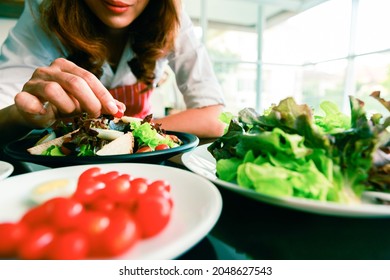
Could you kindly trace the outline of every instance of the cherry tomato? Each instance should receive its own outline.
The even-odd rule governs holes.
[[[82,215],[79,220],[79,224],[77,228],[88,236],[91,237],[100,235],[109,225],[110,224],[110,220],[109,215],[103,212],[95,211],[87,211],[82,214]]]
[[[172,208],[173,206],[173,200],[170,192],[169,192],[165,190],[162,190],[158,192],[147,192],[145,195],[145,197],[149,197],[147,196],[154,197],[159,197],[169,202],[170,207]]]
[[[30,227],[36,227],[49,223],[49,219],[50,217],[48,215],[46,206],[43,204],[34,207],[30,209],[22,216],[21,221],[21,222],[26,224]]]
[[[16,256],[19,245],[24,239],[27,236],[28,230],[27,226],[23,223],[2,223],[0,226],[0,258],[6,257],[7,258]]]
[[[173,205],[173,201],[172,198],[170,191],[171,188],[168,182],[164,180],[157,180],[150,184],[146,193],[144,194],[147,196],[159,196],[169,201],[169,202],[172,208]]]
[[[171,186],[170,188],[170,184],[167,181],[163,180],[155,180],[157,181],[153,181],[150,185],[149,183],[148,190],[148,192],[158,192],[164,190],[170,192]]]
[[[98,181],[92,178],[91,178],[87,180],[86,179],[81,182],[83,183],[79,183],[73,195],[73,198],[82,203],[89,203],[93,201],[99,197],[101,193],[100,191],[104,189],[105,187],[105,183],[101,181]]]
[[[50,245],[50,250],[48,253],[48,258],[56,260],[78,260],[87,258],[89,249],[89,245],[87,237],[82,233],[78,231],[69,231],[55,236],[51,246]]]
[[[89,204],[88,203],[88,208],[94,210],[103,212],[107,212],[111,211],[116,208],[116,203],[103,196],[101,197],[99,197],[93,201]]]
[[[165,144],[160,144],[156,146],[155,149],[156,151],[161,150],[163,150],[170,149],[169,145]]]
[[[55,235],[55,231],[52,227],[46,226],[42,226],[35,228],[29,233],[20,244],[18,251],[18,256],[22,259],[31,259],[29,260],[38,259],[46,259],[48,256],[48,251],[53,241]]]
[[[101,174],[101,169],[98,167],[91,167],[83,172],[79,177],[78,184],[84,184],[84,181],[88,181],[87,182],[91,179],[96,177]]]
[[[136,178],[135,177],[132,181],[131,179],[131,187],[137,189],[142,193],[146,191],[150,182],[148,179],[140,177]]]
[[[110,181],[116,178],[120,175],[119,172],[115,171],[112,171],[98,175],[95,177],[94,178],[95,180],[104,182],[105,183]]]
[[[79,178],[76,190],[73,196],[74,198],[82,203],[88,203],[98,197],[99,191],[105,187],[105,183],[96,178],[102,175],[100,167],[93,167],[84,171],[79,177]]]
[[[147,146],[143,146],[139,148],[138,149],[136,152],[136,153],[140,153],[149,152],[153,151],[151,147]]]
[[[112,180],[106,182],[106,186],[104,192],[105,197],[106,197],[111,200],[116,202],[125,201],[129,198],[130,192],[130,184],[129,177],[125,175],[121,175]]]
[[[61,197],[56,197],[51,199],[44,203],[43,207],[45,207],[50,220],[51,224],[58,229],[68,229],[76,226],[78,221],[77,220],[82,213],[84,209],[83,205],[79,202],[71,198]]]
[[[103,174],[100,168],[94,167],[86,170],[79,177],[77,188],[72,197],[56,197],[27,211],[19,223],[8,223],[0,224],[0,256],[11,257],[19,257],[23,259],[83,259],[89,257],[112,257],[123,253],[132,247],[139,239],[153,236],[159,233],[168,223],[171,215],[173,203],[170,192],[171,187],[166,180],[157,180],[152,182],[145,178],[134,178],[128,174],[121,174],[115,170]]]
[[[122,108],[119,106],[117,106],[118,108],[117,114],[116,112],[113,116],[117,118],[122,118],[124,116],[124,112]]]
[[[127,212],[121,209],[116,209],[118,210],[114,210],[110,216],[110,223],[106,230],[102,234],[100,245],[100,247],[104,255],[109,256],[115,256],[123,253],[131,248],[139,239],[139,231],[138,226],[133,217]]]
[[[170,218],[172,209],[170,201],[160,196],[151,196],[147,195],[139,200],[135,213],[135,218],[140,227],[142,233],[142,237],[146,238],[151,237],[159,233],[167,224]]]
[[[125,174],[121,174],[120,176],[127,179],[128,181],[132,181],[134,179],[132,175],[124,173]]]
[[[130,210],[134,210],[133,209],[139,198],[147,192],[148,188],[149,181],[147,179],[143,178],[136,178],[130,181],[130,188],[129,197],[126,203]]]
[[[83,213],[81,218],[79,220],[79,225],[77,228],[78,230],[87,236],[89,244],[89,256],[98,257],[103,256],[101,246],[101,241],[102,235],[108,227],[110,223],[110,217],[107,213],[91,210],[90,210]]]

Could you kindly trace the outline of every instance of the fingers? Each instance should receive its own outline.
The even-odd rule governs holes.
[[[118,112],[115,114],[121,114],[123,117],[124,112],[126,111],[126,107],[125,104],[117,100],[115,100],[116,105],[118,109]]]
[[[52,63],[52,67],[56,68],[63,74],[58,76],[58,82],[63,86],[65,90],[73,95],[80,103],[81,107],[87,110],[87,112],[93,115],[100,115],[102,111],[106,113],[113,114],[118,113],[118,107],[116,101],[109,92],[102,84],[97,77],[88,71],[65,59],[57,59]]]
[[[15,97],[15,103],[18,108],[19,109],[27,113],[32,114],[39,115],[44,110],[45,110],[42,103],[36,96],[32,95],[27,92],[19,92]]]
[[[55,60],[49,67],[41,67],[35,70],[31,79],[24,86],[23,91],[28,92],[35,96],[41,104],[48,101],[57,108],[60,113],[64,115],[68,115],[74,113],[86,112],[92,116],[100,116],[102,113],[114,115],[125,106],[114,98],[98,79],[95,75],[79,67],[75,64],[65,59],[60,58]],[[27,106],[30,110],[36,111],[39,106],[38,102]]]
[[[32,104],[26,104],[26,107],[31,107],[31,110],[35,110],[46,101],[50,102],[52,104],[60,110],[60,112],[66,115],[78,112],[80,112],[81,109],[78,102],[70,95],[56,82],[48,82],[39,80],[37,83],[33,80],[27,83],[26,83],[23,89],[22,97],[26,97],[26,101],[31,99]],[[33,97],[28,97],[26,93],[34,93]],[[39,113],[42,114],[43,113],[42,109]]]
[[[18,110],[25,121],[27,125],[31,125],[33,127],[48,127],[56,121],[56,117],[52,107],[47,105],[50,103],[42,104],[41,102],[37,97],[27,92],[19,92],[15,97],[15,105]]]

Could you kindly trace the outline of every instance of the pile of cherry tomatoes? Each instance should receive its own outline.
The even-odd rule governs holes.
[[[57,197],[49,200],[28,210],[18,222],[0,223],[0,258],[39,259],[70,259],[107,258],[119,255],[127,251],[141,239],[152,237],[162,231],[167,224],[171,216],[173,204],[169,183],[164,180],[150,181],[142,177],[134,178],[128,174],[122,174],[116,171],[104,173],[97,167],[93,167],[82,173],[79,177],[76,190],[71,197]]]

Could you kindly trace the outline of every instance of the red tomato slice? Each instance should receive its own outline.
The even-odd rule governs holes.
[[[170,149],[169,145],[165,144],[160,144],[156,146],[155,149],[156,151],[161,150],[163,150]]]
[[[147,146],[145,146],[138,148],[139,149],[135,152],[138,153],[151,152],[153,151],[151,147]]]

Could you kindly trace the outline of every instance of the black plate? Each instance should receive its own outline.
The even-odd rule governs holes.
[[[33,163],[51,167],[59,167],[83,164],[114,163],[128,162],[145,163],[160,163],[165,160],[180,153],[191,150],[199,144],[199,140],[197,136],[191,134],[171,131],[167,131],[167,133],[175,135],[184,142],[181,146],[165,150],[134,154],[106,156],[54,156],[32,155],[26,150],[33,146],[38,141],[44,131],[40,130],[38,131],[33,131],[25,137],[19,140],[12,142],[5,146],[4,150],[4,154],[13,160]]]

